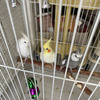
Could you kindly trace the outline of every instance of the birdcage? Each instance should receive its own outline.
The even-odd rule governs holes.
[[[99,9],[100,4],[100,0],[0,0],[0,100],[100,100],[100,7]],[[81,56],[79,55],[81,52]],[[25,46],[22,45],[25,44]]]

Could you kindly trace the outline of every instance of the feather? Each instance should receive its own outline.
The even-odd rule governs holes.
[[[81,53],[79,49],[78,48],[79,51],[73,51],[70,58],[69,64],[68,68],[69,67],[71,71],[73,69],[71,68],[76,68],[80,63],[81,57],[82,59],[82,54]],[[62,65],[60,69],[60,70],[65,67],[66,67],[66,66],[68,59],[68,55],[66,55],[62,61]]]
[[[44,57],[43,61],[47,63],[53,63],[55,58],[55,53],[50,46],[50,43],[52,38],[50,38],[43,46],[44,51],[43,52],[43,59]],[[42,51],[40,54],[40,58],[42,61]]]
[[[17,51],[19,53],[21,53],[22,57],[29,58],[30,58],[30,54],[29,45],[29,40],[27,36],[23,33],[22,34],[23,38],[22,36],[18,41],[18,45],[16,45]],[[18,47],[19,44],[19,49]],[[33,50],[33,49],[32,48],[32,50]]]

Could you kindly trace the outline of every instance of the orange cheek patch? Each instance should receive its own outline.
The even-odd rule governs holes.
[[[51,52],[50,48],[49,50],[48,48],[48,52]]]

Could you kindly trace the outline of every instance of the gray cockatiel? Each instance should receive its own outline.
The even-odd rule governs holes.
[[[72,68],[76,68],[80,63],[81,62],[82,54],[80,49],[76,50],[78,51],[73,51],[70,58],[69,67],[72,73]],[[66,55],[62,61],[62,65],[60,69],[61,71],[62,69],[62,68],[66,67],[67,62],[68,58],[68,55]]]

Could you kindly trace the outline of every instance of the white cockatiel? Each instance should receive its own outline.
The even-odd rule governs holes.
[[[24,56],[26,62],[27,57],[28,58],[30,58],[30,54],[29,45],[29,40],[27,36],[23,33],[22,35],[24,36],[22,37],[18,40],[17,51],[19,54],[19,50],[20,48],[20,52],[23,58]],[[33,47],[33,43],[32,46],[30,47]],[[19,44],[19,49],[18,47]]]

